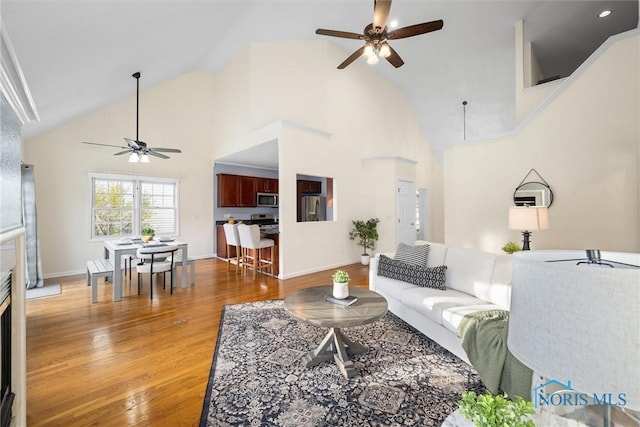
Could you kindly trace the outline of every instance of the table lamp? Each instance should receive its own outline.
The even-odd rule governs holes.
[[[544,206],[515,206],[509,208],[509,229],[519,230],[522,231],[523,237],[523,251],[530,250],[530,236],[532,231],[545,230],[549,228],[548,212],[548,208]]]
[[[547,262],[536,259],[536,251],[514,253],[511,304],[508,335],[508,349],[523,363],[545,379],[532,385],[532,400],[538,408],[549,406],[553,409],[576,410],[602,408],[604,417],[597,425],[610,425],[612,407],[627,413],[640,410],[640,269],[590,265],[576,265],[574,261],[564,262]],[[550,399],[546,385],[560,384],[562,392]]]

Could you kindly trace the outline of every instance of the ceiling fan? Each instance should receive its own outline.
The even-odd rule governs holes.
[[[121,148],[125,150],[113,154],[116,155],[121,155],[130,153],[129,162],[140,162],[145,163],[149,162],[148,154],[150,155],[164,159],[168,159],[170,157],[161,153],[181,153],[182,150],[170,148],[156,148],[148,147],[146,143],[138,139],[138,131],[139,125],[138,121],[139,113],[139,80],[141,76],[141,72],[137,72],[132,75],[136,80],[136,139],[134,140],[125,137],[124,139],[127,143],[127,146],[122,146],[82,141],[86,144]]]
[[[391,31],[387,31],[387,21],[391,5],[391,0],[374,0],[374,9],[373,22],[364,28],[363,34],[341,31],[322,29],[317,29],[316,34],[343,38],[364,40],[365,45],[357,50],[336,68],[343,69],[354,61],[360,56],[365,55],[369,64],[374,64],[378,62],[378,55],[384,58],[396,68],[402,66],[404,62],[395,50],[389,45],[388,41],[398,39],[410,37],[430,32],[439,30],[443,28],[443,20],[439,20],[408,26]]]

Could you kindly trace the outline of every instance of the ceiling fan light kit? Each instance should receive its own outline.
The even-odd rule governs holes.
[[[443,21],[439,20],[408,26],[391,31],[387,31],[387,21],[391,5],[391,0],[374,0],[374,12],[372,24],[367,25],[364,29],[363,34],[341,31],[322,29],[317,29],[316,34],[342,38],[361,40],[365,42],[364,46],[357,50],[336,68],[343,69],[361,56],[366,56],[368,64],[375,64],[379,62],[378,56],[385,59],[396,68],[402,66],[404,62],[397,52],[389,45],[388,41],[391,40],[405,38],[439,30],[443,28]]]
[[[136,79],[136,139],[124,138],[127,143],[127,146],[118,146],[114,145],[89,142],[82,142],[86,144],[114,147],[125,149],[114,154],[115,156],[130,153],[128,160],[129,163],[149,163],[150,161],[148,155],[150,155],[164,159],[169,159],[169,156],[161,153],[181,153],[182,150],[170,148],[156,148],[148,147],[146,143],[139,140],[139,80],[141,76],[141,72],[137,72],[131,75]]]

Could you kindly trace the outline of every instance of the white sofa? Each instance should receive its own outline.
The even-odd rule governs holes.
[[[467,314],[484,310],[510,308],[512,261],[511,255],[499,255],[472,250],[447,246],[443,244],[423,241],[418,241],[414,244],[428,244],[430,248],[426,267],[447,266],[446,275],[446,291],[419,286],[387,277],[378,276],[379,254],[371,259],[369,275],[369,288],[387,298],[390,311],[468,363],[468,359],[456,332],[462,318]],[[392,259],[394,254],[383,254]]]

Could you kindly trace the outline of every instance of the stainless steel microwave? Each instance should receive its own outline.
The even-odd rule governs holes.
[[[257,193],[257,203],[256,203],[258,207],[278,207],[278,194],[272,193]]]

